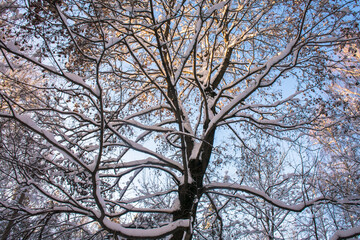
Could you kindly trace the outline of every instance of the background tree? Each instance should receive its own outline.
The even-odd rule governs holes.
[[[133,238],[159,238],[184,239],[225,236],[223,215],[234,214],[245,209],[233,203],[253,206],[249,213],[253,216],[257,210],[262,210],[261,223],[269,223],[263,228],[271,239],[278,222],[264,220],[263,216],[275,219],[281,209],[292,212],[300,212],[316,204],[359,205],[358,200],[347,195],[309,194],[310,188],[298,188],[297,184],[281,182],[278,155],[271,152],[271,144],[278,144],[282,141],[291,142],[310,129],[316,129],[317,122],[326,119],[323,93],[332,73],[325,70],[342,60],[334,55],[330,46],[351,43],[357,38],[349,37],[344,29],[349,28],[358,20],[356,1],[152,1],[31,1],[18,1],[2,3],[0,48],[2,52],[0,102],[0,116],[3,121],[14,121],[25,129],[24,135],[33,138],[36,152],[31,155],[41,167],[38,171],[32,168],[18,172],[25,160],[15,159],[15,186],[20,186],[30,200],[25,206],[6,198],[1,200],[0,207],[10,209],[22,216],[35,216],[58,215],[57,221],[72,221],[83,237],[100,238],[107,236]],[[242,171],[243,175],[257,173],[260,179],[257,183],[248,176],[231,180],[232,166],[226,163],[227,156],[244,167],[250,159],[258,164],[256,168]],[[268,139],[266,144],[259,141],[259,132]],[[219,207],[231,200],[231,209]],[[74,227],[63,225],[62,231],[70,231]],[[19,77],[25,70],[28,74],[26,78]],[[360,229],[352,229],[351,234],[358,234]],[[32,196],[39,196],[43,199],[40,203]],[[9,86],[15,86],[17,91],[10,91]],[[232,238],[244,233],[235,232]],[[302,172],[299,177],[307,179]],[[27,94],[17,97],[22,91]],[[244,150],[231,151],[239,147]]]
[[[320,146],[323,146],[322,153],[324,156],[318,176],[320,180],[320,188],[323,193],[334,197],[359,196],[360,191],[359,184],[360,163],[359,160],[359,105],[360,96],[359,87],[360,74],[359,70],[360,56],[358,50],[359,44],[359,40],[351,44],[338,46],[338,54],[342,56],[342,61],[332,67],[334,77],[328,86],[327,93],[327,101],[329,109],[325,112],[329,117],[318,124],[320,131],[312,132]],[[351,228],[356,228],[359,224],[360,219],[358,206],[343,206],[333,206],[323,209],[324,221],[326,221],[329,229],[341,230]],[[359,37],[359,32],[358,23],[354,23],[352,27],[343,30],[349,38],[354,37]],[[335,219],[335,215],[343,217]]]
[[[216,157],[214,166],[210,167],[207,176],[207,181],[211,182],[215,181],[234,182],[260,190],[264,192],[269,196],[284,201],[295,199],[300,190],[301,174],[290,173],[293,168],[288,160],[292,147],[286,148],[280,145],[278,141],[272,141],[271,137],[258,131],[253,144],[245,146],[240,146],[234,145],[232,151],[227,151],[226,156],[220,156]],[[292,227],[295,225],[290,211],[275,207],[262,199],[249,195],[232,192],[220,196],[209,193],[207,197],[211,199],[211,211],[206,210],[202,222],[208,234],[203,230],[202,235],[207,239],[232,239],[236,238],[247,239],[272,239],[295,238]],[[215,220],[219,221],[222,225],[222,231],[217,231],[218,234],[212,237],[214,230],[213,228],[218,228]],[[207,200],[203,204],[209,204]],[[218,178],[223,176],[223,180]],[[225,175],[223,169],[225,166]]]

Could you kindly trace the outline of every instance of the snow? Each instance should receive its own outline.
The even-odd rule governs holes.
[[[213,12],[222,8],[230,1],[224,1],[219,3],[218,3],[214,5],[209,9],[208,10],[204,15],[206,16],[204,17],[209,17],[212,13],[213,15]]]
[[[106,49],[110,48],[120,42],[122,40],[119,38],[116,37],[112,38],[108,41],[107,42],[105,46]]]
[[[286,48],[275,56],[268,60],[266,64],[266,67],[269,68],[277,63],[291,53],[291,52],[297,41],[297,39],[294,39],[287,44]]]
[[[68,25],[68,21],[66,20],[68,20],[66,16],[63,14],[58,5],[57,3],[56,5],[55,5],[58,12],[62,20],[65,24],[66,25]]]
[[[258,67],[253,68],[248,74],[247,76],[254,74],[254,73],[263,68],[266,67],[266,71],[256,77],[255,82],[259,83],[264,76],[268,74],[272,67],[283,59],[290,54],[292,50],[295,46],[298,39],[294,39],[287,44],[286,48],[277,55],[268,60],[264,66]],[[248,97],[257,87],[256,83],[255,85],[249,87],[244,91],[240,94],[235,97],[231,102],[224,107],[222,109],[217,115],[212,118],[211,117],[211,121],[209,125],[208,131],[212,130],[212,127],[218,123],[221,119],[233,109],[242,101]],[[275,122],[272,123],[275,124]]]
[[[186,62],[192,52],[194,48],[197,43],[199,34],[200,34],[203,21],[199,20],[198,20],[195,26],[195,34],[192,38],[192,42],[189,44],[188,48],[182,58],[182,61],[179,68],[178,69],[175,73],[175,77],[174,82],[176,82],[179,78],[182,72]]]
[[[4,47],[9,49],[10,51],[15,52],[20,52],[19,48],[16,46],[15,45],[13,42],[8,42],[10,41],[6,42],[6,45],[3,44],[3,42],[1,42]]]
[[[166,165],[165,163],[157,159],[153,158],[149,158],[127,162],[123,162],[116,164],[109,164],[105,167],[100,166],[100,169],[108,169],[125,168],[136,167],[136,166],[149,164],[150,165]]]
[[[337,42],[341,41],[346,40],[345,38],[335,37],[325,37],[327,38],[323,38],[321,39],[316,41],[316,43],[326,43],[333,42]]]
[[[100,187],[101,181],[99,177],[99,173],[97,172],[95,175],[95,180],[96,184],[95,189],[95,196],[98,201],[99,205],[100,204],[99,208],[105,211],[106,209],[106,205],[104,200],[102,196],[101,197],[101,192]]]
[[[178,178],[179,182],[179,185],[184,185],[185,181],[185,179],[184,175]],[[192,178],[189,172],[188,177],[188,184],[189,184],[193,183],[194,180]]]
[[[89,170],[89,171],[94,172],[95,169],[97,165],[97,161],[95,159],[93,162],[87,165],[87,166]]]
[[[193,144],[195,145],[194,146],[191,154],[190,159],[196,159],[199,153],[201,145],[201,143],[197,142]]]
[[[97,85],[94,90],[94,92],[96,96],[100,96],[100,89]]]
[[[76,164],[80,164],[85,169],[89,170],[89,168],[73,153],[69,150],[63,147],[55,138],[53,134],[49,131],[45,129],[40,128],[31,118],[29,115],[25,114],[21,114],[21,115],[15,112],[14,111],[13,116],[17,121],[18,121],[34,131],[46,139],[51,147],[53,147],[62,154],[67,157],[72,161],[76,163]],[[2,115],[1,111],[0,113],[0,117]]]
[[[93,151],[98,150],[99,146],[100,145],[95,145],[91,144],[85,147],[87,151]]]
[[[42,68],[45,70],[62,77],[66,78],[72,82],[83,87],[88,90],[92,92],[94,95],[99,96],[100,92],[99,89],[93,89],[88,85],[85,83],[83,78],[73,73],[63,71],[59,72],[58,69],[52,66],[47,65],[40,62],[35,58],[27,55],[19,50],[17,46],[15,46],[15,44],[11,42],[6,42],[6,45],[3,46],[9,51],[25,59]]]
[[[272,198],[269,196],[263,191],[258,190],[254,188],[234,183],[211,183],[207,185],[206,184],[205,189],[209,190],[214,189],[222,189],[235,190],[245,192],[256,196],[259,197],[273,205],[283,209],[289,210],[290,211],[299,212],[306,208],[306,207],[314,205],[319,202],[329,200],[329,199],[325,197],[321,197],[315,198],[312,200],[304,202],[294,205],[287,204],[277,199]]]
[[[94,88],[96,89],[90,88],[92,87],[87,84],[86,84],[83,78],[73,73],[67,72],[63,72],[63,76],[70,80],[72,82],[83,87],[83,88],[87,89],[93,93],[94,95],[99,96],[100,96],[100,91],[99,87]],[[56,74],[60,74],[58,73],[55,71]]]
[[[171,159],[165,157],[160,154],[157,153],[136,142],[126,138],[120,134],[118,134],[118,132],[110,123],[108,126],[112,132],[113,132],[123,141],[127,144],[133,149],[143,153],[151,155],[157,158],[161,161],[167,163],[167,165],[181,171],[183,170],[183,166],[179,163]]]
[[[118,232],[122,235],[131,238],[158,238],[167,235],[172,232],[179,228],[186,228],[190,226],[190,221],[188,220],[178,220],[173,222],[169,224],[158,228],[150,229],[129,229],[124,227],[120,224],[113,222],[107,217],[106,216],[103,220],[103,225],[104,223],[105,227],[112,231],[117,232]]]
[[[14,117],[19,121],[29,127],[37,131],[38,132],[42,132],[43,130],[39,128],[36,124],[31,118],[30,116],[26,114],[21,114],[23,115],[17,114],[15,111],[14,113]]]
[[[292,178],[296,175],[293,173],[287,173],[289,174],[284,174],[283,177],[283,179],[287,179]]]
[[[358,235],[360,235],[360,226],[359,226],[346,230],[339,230],[335,232],[333,236],[332,236],[330,240],[336,240],[346,238],[354,237]]]
[[[149,9],[145,8],[135,7],[123,7],[124,9],[130,12],[149,12]]]
[[[54,135],[50,132],[46,130],[43,129],[42,131],[44,135],[48,140],[52,142],[56,142]]]
[[[29,115],[25,114],[19,115],[21,114],[14,113],[14,117],[19,121],[29,127],[41,134],[42,133],[45,138],[49,141],[53,142],[57,142],[53,134],[47,130],[39,128]]]
[[[9,64],[9,65],[4,65],[6,64],[0,63],[0,71],[5,72],[7,71],[10,64],[10,66],[13,70],[14,68],[11,63],[10,61]]]
[[[69,79],[73,82],[79,85],[86,85],[83,79],[84,78],[82,78],[79,76],[73,73],[65,72],[64,71],[64,76]]]
[[[171,209],[172,209],[172,211],[180,210],[180,202],[178,198],[177,197],[174,201],[174,202]]]

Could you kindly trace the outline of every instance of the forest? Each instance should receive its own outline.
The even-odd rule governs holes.
[[[358,0],[14,0],[0,0],[0,239],[89,239],[130,239],[213,240],[242,239],[246,240],[305,239],[360,239],[360,11]]]

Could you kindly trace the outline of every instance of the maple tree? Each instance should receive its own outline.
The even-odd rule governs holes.
[[[37,222],[24,231],[40,238],[50,238],[60,232],[69,232],[68,238],[133,238],[210,239],[235,238],[247,232],[232,232],[231,225],[223,216],[236,216],[236,211],[245,211],[241,204],[254,207],[247,212],[252,216],[262,216],[263,232],[270,239],[282,234],[280,216],[285,220],[288,215],[278,210],[301,212],[315,205],[359,205],[359,200],[347,196],[332,196],[320,191],[310,194],[311,188],[302,188],[306,174],[294,170],[294,174],[288,174],[285,162],[274,150],[281,142],[292,143],[311,130],[316,130],[318,123],[328,119],[323,94],[334,73],[327,70],[342,59],[334,56],[333,45],[351,45],[358,37],[349,37],[345,29],[354,26],[358,18],[356,1],[204,1],[104,1],[71,0],[25,1],[1,2],[0,42],[1,56],[0,100],[1,141],[4,148],[17,149],[24,157],[20,158],[1,155],[1,161],[8,163],[11,174],[3,173],[9,181],[8,191],[0,200],[2,219],[7,222],[36,218]],[[337,236],[353,236],[360,232],[359,227],[347,232],[336,232]],[[23,194],[28,202],[16,201]]]

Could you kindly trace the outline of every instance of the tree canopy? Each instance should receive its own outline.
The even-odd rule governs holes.
[[[0,127],[0,159],[2,167],[0,177],[0,221],[4,222],[2,238],[24,236],[28,238],[51,239],[61,236],[65,239],[152,238],[177,239],[267,239],[292,238],[337,239],[360,235],[359,188],[352,189],[353,182],[359,182],[358,135],[358,108],[356,100],[346,100],[334,90],[335,86],[347,87],[347,82],[357,94],[359,75],[348,81],[345,69],[356,69],[359,9],[356,1],[308,0],[229,0],[225,1],[127,0],[15,0],[0,2]],[[333,139],[344,139],[341,149],[352,148],[352,179],[334,171],[333,165],[347,164],[344,158],[329,154],[319,155],[317,142],[335,149]]]

